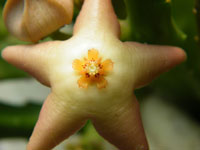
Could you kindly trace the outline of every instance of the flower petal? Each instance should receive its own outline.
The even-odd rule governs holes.
[[[87,88],[89,83],[89,80],[83,76],[78,80],[78,83],[79,87],[83,88]]]
[[[108,73],[110,71],[112,71],[113,67],[113,62],[109,59],[105,60],[102,64],[102,72],[104,75]]]
[[[93,49],[89,49],[91,50],[88,50],[88,59],[90,60],[94,59],[92,60],[97,60],[98,58],[98,54],[99,54],[97,50]]]
[[[79,71],[83,71],[83,65],[82,67],[83,63],[81,60],[77,59],[76,58],[73,62],[72,67],[75,69],[73,70]]]
[[[99,77],[97,81],[97,86],[100,90],[101,89],[106,87],[108,83],[106,79],[103,77]]]

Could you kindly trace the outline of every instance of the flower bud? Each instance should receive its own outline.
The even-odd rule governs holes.
[[[24,41],[29,41],[36,42],[40,40],[42,38],[53,32],[62,26],[71,23],[73,14],[73,0],[7,0],[4,10],[3,15],[6,26],[11,34]]]

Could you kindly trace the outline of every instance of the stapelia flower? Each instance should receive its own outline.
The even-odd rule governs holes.
[[[103,77],[106,75],[113,69],[113,62],[109,59],[106,60],[102,62],[102,58],[100,56],[99,58],[99,53],[97,50],[93,49],[89,50],[88,51],[88,58],[84,58],[83,60],[75,59],[73,62],[73,66],[74,70],[78,71],[79,74],[81,74],[81,78],[78,81],[78,83],[79,87],[86,88],[87,88],[89,84],[96,83],[99,89],[104,88],[106,87],[108,83],[106,79]]]
[[[111,143],[121,150],[148,150],[148,145],[140,115],[138,103],[133,91],[137,88],[141,87],[147,84],[160,74],[168,70],[186,59],[186,56],[183,50],[177,47],[142,44],[135,42],[123,42],[119,40],[120,32],[120,26],[112,6],[111,0],[84,0],[83,6],[74,26],[73,35],[69,40],[63,41],[53,41],[32,45],[20,45],[7,47],[2,54],[3,58],[12,64],[28,72],[38,80],[47,86],[51,87],[51,92],[44,103],[37,123],[30,139],[27,150],[50,150],[79,129],[85,124],[87,120],[91,120],[98,133]],[[86,86],[91,86],[85,91]],[[92,87],[91,83],[97,85]],[[89,53],[85,59],[83,57]]]

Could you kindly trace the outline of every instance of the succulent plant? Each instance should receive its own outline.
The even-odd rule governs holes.
[[[199,42],[197,30],[199,20],[195,22],[195,15],[199,18],[199,0],[196,1],[196,9],[192,10],[195,6],[194,0],[190,1],[176,0],[172,1],[168,0],[151,0],[147,1],[137,0],[113,0],[111,5],[111,0],[84,0],[75,0],[75,8],[74,17],[72,21],[73,6],[72,1],[63,1],[43,0],[40,3],[32,2],[38,5],[37,9],[44,8],[36,14],[31,14],[31,10],[18,12],[16,8],[20,5],[24,5],[22,1],[16,1],[8,0],[4,10],[4,19],[9,31],[14,35],[21,39],[26,41],[39,42],[39,44],[23,45],[9,47],[4,50],[2,54],[5,60],[29,73],[42,83],[47,86],[51,87],[52,91],[43,106],[39,119],[29,143],[28,149],[33,150],[46,149],[50,149],[69,136],[83,125],[87,119],[91,119],[98,132],[106,139],[120,149],[126,150],[135,149],[149,149],[145,136],[139,113],[139,107],[135,96],[132,90],[142,87],[151,81],[161,73],[167,71],[184,60],[186,55],[181,48],[161,45],[172,45],[181,47],[185,49],[188,55],[188,61],[176,69],[164,75],[151,84],[155,92],[158,92],[166,95],[180,104],[193,108],[198,111],[200,92],[199,67],[200,63],[199,58]],[[63,39],[69,39],[64,41],[53,41],[40,43],[40,40],[65,24],[72,22],[73,28],[73,34],[69,35],[61,34],[59,30],[52,36],[54,40]],[[9,77],[12,73],[7,73],[2,74],[2,78]],[[20,76],[25,76],[22,72],[17,71]],[[137,41],[135,42],[121,42],[123,41]],[[25,0],[26,4],[32,1]],[[147,45],[150,44],[158,44],[161,46],[155,45]],[[112,7],[112,6],[114,6],[115,14]],[[185,11],[179,11],[185,8]],[[189,98],[194,99],[191,102]],[[62,6],[63,9],[58,9]],[[28,5],[32,7],[35,5]]]
[[[80,13],[75,23],[73,35],[69,40],[63,41],[54,41],[42,43],[36,45],[16,46],[7,47],[2,54],[3,58],[12,64],[28,72],[44,85],[51,87],[52,92],[47,98],[41,111],[40,116],[29,142],[27,149],[29,150],[50,149],[72,134],[82,126],[86,120],[90,119],[99,133],[106,139],[120,149],[127,150],[133,149],[142,150],[147,150],[148,146],[143,127],[140,119],[139,106],[133,91],[135,88],[139,88],[147,84],[162,72],[166,71],[185,60],[186,56],[182,49],[175,47],[150,45],[133,42],[122,42],[119,40],[120,34],[120,26],[112,6],[111,0],[85,0]],[[39,28],[36,33],[33,29],[30,33],[34,37],[40,29]],[[10,16],[5,16],[5,20],[12,16],[12,12]],[[46,24],[47,30],[52,28]],[[47,9],[47,12],[55,12]],[[49,17],[54,18],[51,14]],[[75,71],[79,71],[77,75]]]

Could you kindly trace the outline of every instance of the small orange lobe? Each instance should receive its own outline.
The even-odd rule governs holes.
[[[109,59],[106,60],[102,62],[102,58],[100,57],[99,56],[99,52],[95,49],[92,49],[88,50],[88,56],[83,58],[82,60],[76,59],[73,62],[72,66],[74,70],[78,72],[81,76],[78,81],[77,84],[78,82],[79,87],[84,88],[89,88],[87,87],[91,84],[96,84],[96,85],[99,89],[106,88],[106,87],[108,84],[107,80],[104,78],[109,72],[113,70],[113,62]]]

